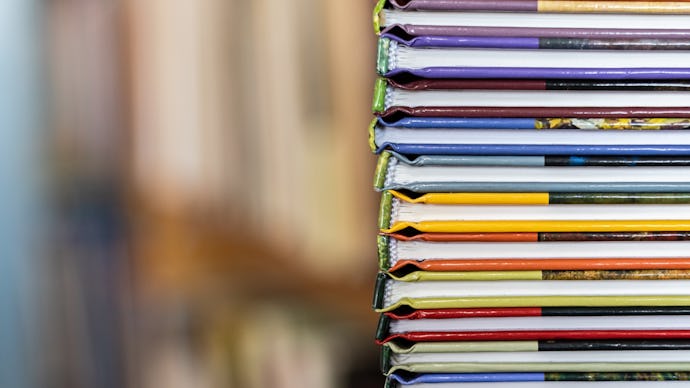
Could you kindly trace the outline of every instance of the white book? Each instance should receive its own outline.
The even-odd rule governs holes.
[[[553,316],[519,317],[465,318],[441,319],[413,319],[391,320],[389,327],[389,333],[396,334],[415,332],[478,332],[533,331],[558,331],[609,330],[687,330],[690,326],[690,316],[684,315],[664,316],[645,315],[617,316]]]
[[[621,204],[525,205],[456,205],[413,203],[393,199],[391,222],[454,221],[514,221],[547,220],[561,221],[570,220],[690,220],[690,204]]]
[[[546,91],[536,90],[406,90],[388,87],[386,91],[385,102],[386,108],[393,106],[404,106],[408,107],[431,106],[458,107],[468,106],[481,107],[601,107],[688,107],[690,99],[690,91],[654,91],[652,99],[649,91],[582,90],[550,90]],[[690,67],[690,58],[681,63]],[[467,56],[473,60],[476,55],[472,54]],[[506,63],[499,59],[493,59],[502,63]],[[503,53],[506,58],[513,57]]]
[[[387,143],[394,144],[456,144],[479,145],[483,144],[498,145],[661,145],[690,145],[690,130],[572,130],[568,129],[548,130],[520,129],[443,129],[422,129],[376,126],[375,131],[375,141],[378,148]]]
[[[424,182],[452,183],[457,182],[486,183],[498,182],[513,183],[628,183],[636,182],[645,183],[690,183],[690,166],[646,167],[606,167],[592,166],[582,167],[576,166],[554,167],[501,167],[465,166],[414,166],[398,162],[393,158],[388,166],[385,186],[402,185]]]
[[[654,50],[565,50],[515,49],[463,48],[420,48],[405,46],[391,40],[388,52],[388,70],[403,69],[420,69],[434,67],[480,67],[555,68],[591,68],[604,69],[627,68],[687,68],[690,58],[690,51]]]
[[[449,259],[460,260],[467,259],[471,260],[480,259],[568,259],[621,258],[644,258],[653,259],[690,257],[690,241],[588,241],[566,242],[507,242],[495,243],[473,242],[438,242],[416,241],[401,241],[390,239],[390,261],[391,267],[400,260],[426,260]]]
[[[608,297],[653,296],[657,297],[668,296],[690,296],[690,280],[584,280],[564,281],[560,280],[526,281],[446,281],[424,282],[403,282],[390,280],[386,282],[384,296],[384,306],[392,306],[402,300],[410,299],[461,298],[507,297],[513,298],[526,297],[569,297],[573,296],[582,297]]]
[[[553,50],[466,48],[425,48],[410,47],[391,41],[388,52],[388,70],[403,69],[422,69],[432,67],[492,67],[549,68],[555,69],[566,68],[595,68],[600,69],[633,68],[687,68],[690,61],[690,51],[652,50]]]

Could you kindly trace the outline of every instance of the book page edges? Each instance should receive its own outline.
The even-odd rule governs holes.
[[[688,370],[688,363],[636,363],[613,362],[609,363],[433,363],[405,364],[393,366],[387,371],[386,376],[399,371],[404,371],[414,373],[452,373],[513,372],[517,370],[528,372],[639,372],[675,372]]]
[[[378,74],[382,76],[388,73],[390,69],[389,66],[389,52],[391,41],[389,38],[381,37],[378,42],[377,49],[377,56],[376,69]],[[377,84],[378,86],[378,79]]]

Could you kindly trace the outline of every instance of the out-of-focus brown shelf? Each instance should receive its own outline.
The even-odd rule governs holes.
[[[232,230],[184,215],[165,214],[139,201],[134,206],[130,206],[133,231],[132,251],[139,278],[134,281],[145,297],[157,300],[188,300],[196,302],[212,299],[241,298],[250,301],[261,301],[294,303],[323,311],[327,314],[345,317],[350,321],[369,329],[375,325],[376,315],[371,309],[371,301],[376,259],[371,257],[372,268],[368,272],[372,276],[342,276],[332,279],[311,273],[304,268],[296,267],[294,258],[269,246],[258,236],[250,235],[240,230]]]

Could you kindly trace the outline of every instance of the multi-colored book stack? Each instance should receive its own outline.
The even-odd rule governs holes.
[[[690,1],[564,1],[380,0],[375,7],[374,20],[379,39],[376,87],[373,106],[376,117],[370,128],[370,146],[380,155],[374,184],[382,193],[378,241],[380,270],[373,307],[382,314],[377,335],[383,349],[382,366],[389,387],[443,388],[572,386],[621,387],[690,386]]]

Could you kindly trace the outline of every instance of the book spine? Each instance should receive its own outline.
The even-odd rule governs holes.
[[[391,191],[384,191],[381,196],[378,224],[379,229],[381,230],[389,228],[392,224],[393,202],[394,197]]]
[[[385,314],[381,314],[377,325],[376,338],[377,341],[381,341],[390,336],[390,326],[391,318]]]
[[[390,243],[390,237],[383,235],[378,235],[377,238],[377,246],[379,266],[379,270],[385,271],[390,268],[390,249],[389,251]]]
[[[393,353],[390,348],[386,346],[382,346],[381,351],[381,358],[380,356],[381,365],[380,365],[382,373],[387,376],[392,372],[393,367],[391,357]]]
[[[654,269],[650,270],[556,270],[492,271],[415,271],[396,276],[396,272],[389,275],[395,280],[403,282],[458,281],[488,281],[521,280],[537,281],[542,280],[599,280],[669,280],[690,279],[690,271],[684,270],[675,270]]]
[[[690,46],[690,42],[686,40],[636,39],[599,39],[565,38],[539,38],[539,49],[559,49],[582,50],[687,50]]]
[[[627,156],[545,156],[545,166],[670,166],[686,166],[690,165],[690,157],[658,156],[648,156],[650,157],[640,156],[635,157]]]
[[[376,279],[372,304],[373,308],[378,311],[385,307],[386,285],[388,278],[386,274],[382,273],[378,273]]]
[[[376,127],[378,120],[379,119],[373,119],[370,123],[370,124],[368,128],[368,140],[370,149],[373,153],[377,153],[376,137],[375,135]]]
[[[565,13],[634,13],[657,14],[678,14],[690,12],[690,4],[683,1],[592,1],[579,0],[575,1],[553,0],[500,0],[496,1],[474,0],[439,1],[427,0],[416,0],[401,2],[394,0],[389,0],[390,5],[398,9],[430,11],[489,11],[512,12],[542,12]]]
[[[441,242],[458,242],[462,241],[471,242],[535,242],[539,241],[539,233],[422,233],[408,236],[398,233],[389,234],[390,237],[400,241],[418,241]]]
[[[506,27],[464,26],[438,26],[416,25],[397,25],[386,26],[382,33],[392,33],[407,36],[422,36],[426,35],[437,36],[486,36],[490,37],[501,36],[541,37],[586,38],[617,39],[624,37],[631,38],[670,39],[683,39],[690,36],[690,29],[662,29],[658,30],[633,28],[552,28],[530,27]]]
[[[538,351],[582,351],[615,350],[681,350],[690,349],[690,341],[670,340],[658,340],[654,341],[644,340],[612,341],[599,340],[595,341],[539,341],[538,347]]]
[[[388,270],[392,272],[397,272],[406,269],[429,271],[510,271],[543,270],[565,271],[570,270],[606,270],[679,269],[685,270],[690,269],[690,258],[653,259],[621,258],[613,258],[609,259],[474,259],[453,260],[449,259],[423,260],[398,260]]]
[[[376,167],[374,177],[374,188],[378,190],[383,190],[385,185],[389,167],[392,155],[390,152],[382,152],[379,156]]]
[[[396,372],[425,373],[438,373],[509,372],[517,370],[525,372],[585,372],[589,371],[596,372],[626,372],[630,370],[669,372],[688,369],[687,363],[683,362],[617,362],[595,362],[583,363],[553,362],[531,363],[509,362],[504,363],[488,362],[434,363],[411,363],[392,366],[387,374]],[[534,388],[535,384],[529,386]],[[483,385],[485,383],[477,383]]]
[[[542,271],[541,276],[541,280],[642,280],[647,279],[651,280],[690,279],[690,271],[684,270],[671,270],[655,269],[653,270],[601,270],[579,271],[575,270],[571,271]]]
[[[390,0],[390,4],[396,8],[401,9],[413,10],[454,11],[496,11],[527,12],[537,12],[538,8],[538,4],[537,0],[497,0],[499,1],[473,0],[439,1],[427,0],[414,0],[401,2],[397,0]]]
[[[388,0],[378,0],[374,8],[372,17],[373,19],[373,26],[375,34],[379,34],[381,30],[381,26],[383,25],[382,12]]]
[[[560,233],[539,233],[538,241],[671,241],[690,240],[690,232],[685,231],[671,232],[655,232],[608,232],[610,233],[602,232]]]
[[[389,275],[395,280],[405,282],[413,282],[420,281],[424,282],[435,281],[491,281],[514,280],[528,280],[532,281],[547,280],[558,280],[554,274],[554,279],[544,279],[543,271],[535,270],[533,271],[475,271],[453,272],[442,272],[416,271],[400,276],[393,274]],[[584,278],[581,280],[592,280],[596,278]]]
[[[518,67],[451,67],[399,68],[395,66],[389,66],[389,71],[381,74],[387,77],[399,77],[404,76],[441,79],[450,78],[495,78],[508,79],[512,78],[527,79],[551,78],[556,79],[576,79],[589,78],[601,80],[621,80],[625,79],[646,80],[672,80],[680,78],[690,79],[690,68],[661,67],[657,68],[598,68],[594,67],[588,68]]]
[[[665,307],[661,306],[635,306],[631,307],[549,307],[541,309],[541,316],[611,316],[615,315],[619,316],[636,315],[686,315],[690,314],[690,307],[686,306]]]
[[[690,240],[690,232],[684,231],[676,232],[581,232],[573,233],[565,232],[543,233],[428,233],[422,233],[411,235],[406,235],[398,233],[387,234],[388,236],[399,241],[457,242],[465,241],[468,242],[517,242],[521,241],[526,242],[549,241],[679,241]]]
[[[392,335],[379,343],[394,341],[432,342],[441,341],[487,341],[542,340],[564,340],[568,339],[577,340],[606,339],[690,339],[690,330],[637,330],[633,331],[587,330],[581,331],[521,331],[499,332],[412,332]]]
[[[383,78],[377,78],[375,83],[373,96],[372,107],[372,113],[377,114],[383,113],[386,108],[385,103],[387,88],[387,81]]]
[[[672,2],[660,1],[585,1],[581,0],[575,1],[562,1],[538,0],[538,5],[537,12],[588,13],[635,13],[658,14],[683,14],[690,13],[690,3],[679,1]]]
[[[549,204],[686,204],[690,203],[690,193],[549,193]]]
[[[690,373],[686,372],[637,372],[603,373],[599,372],[579,373],[553,372],[549,372],[544,375],[545,381],[686,381],[690,380]]]
[[[685,231],[690,230],[690,220],[567,220],[561,220],[557,221],[549,220],[508,220],[504,221],[432,221],[410,222],[394,222],[389,229],[380,230],[385,233],[395,233],[407,228],[411,228],[421,233],[432,233],[436,232],[445,233],[518,232],[622,232],[645,231]]]
[[[571,129],[594,130],[681,130],[690,129],[690,119],[682,118],[578,118],[535,118],[534,129]]]
[[[639,107],[597,108],[569,107],[452,107],[429,107],[425,106],[419,107],[392,106],[378,114],[386,120],[393,120],[390,118],[409,117],[473,117],[477,118],[490,117],[507,117],[532,118],[536,117],[595,118],[609,118],[613,119],[626,118],[674,118],[687,119],[690,115],[690,107]]]
[[[464,318],[509,317],[559,316],[618,316],[641,315],[690,315],[690,307],[685,306],[673,307],[659,307],[635,306],[633,307],[554,307],[542,308],[534,307],[512,308],[486,308],[464,309],[447,309],[399,311],[394,311],[386,313],[389,318],[397,320],[414,319],[441,319]]]
[[[403,298],[375,311],[380,312],[387,312],[404,306],[416,309],[461,308],[506,307],[529,307],[533,306],[546,307],[571,306],[576,307],[619,306],[636,306],[640,305],[651,306],[685,306],[690,305],[690,295],[667,295],[661,296],[639,295],[613,296],[600,295],[574,296],[541,296],[475,297],[427,298],[423,299]]]

